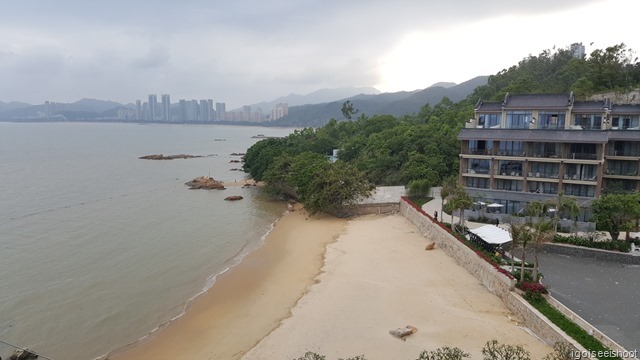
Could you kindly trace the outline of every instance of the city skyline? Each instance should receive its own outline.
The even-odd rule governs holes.
[[[320,3],[304,3],[282,0],[267,3],[245,0],[240,3],[212,3],[201,0],[189,0],[181,3],[159,0],[150,7],[146,2],[118,0],[79,5],[71,0],[52,2],[36,0],[27,2],[8,2],[0,15],[0,30],[4,35],[0,41],[0,99],[38,104],[48,101],[67,103],[85,97],[127,103],[150,90],[184,99],[200,98],[202,93],[215,100],[224,98],[230,109],[291,93],[303,94],[319,89],[351,86],[376,88],[384,92],[419,90],[441,81],[459,83],[475,76],[494,74],[517,63],[531,54],[581,41],[586,47],[586,53],[621,43],[632,49],[640,49],[640,42],[635,35],[633,8],[637,5],[631,0],[571,0],[560,2],[545,0],[529,3],[494,0],[479,2],[464,0],[445,2],[406,0],[392,3],[379,0],[347,3],[331,0]],[[504,44],[488,51],[488,42]]]

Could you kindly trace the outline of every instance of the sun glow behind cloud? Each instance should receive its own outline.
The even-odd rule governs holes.
[[[537,55],[545,49],[564,48],[575,42],[582,42],[588,55],[593,49],[601,49],[624,42],[628,48],[639,50],[633,27],[632,11],[616,12],[615,20],[602,14],[611,13],[611,8],[623,8],[631,5],[629,0],[619,0],[599,3],[568,11],[535,15],[509,15],[461,25],[431,30],[414,31],[403,36],[391,50],[379,59],[380,80],[376,87],[385,92],[420,89],[442,81],[459,83],[480,75],[491,75],[516,64],[529,55]]]

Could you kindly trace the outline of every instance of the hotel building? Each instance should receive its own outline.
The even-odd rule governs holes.
[[[500,212],[508,214],[517,213],[530,201],[555,198],[560,191],[577,198],[579,204],[586,209],[595,198],[608,191],[640,191],[640,105],[624,104],[612,104],[609,100],[597,101],[575,101],[573,93],[565,94],[506,94],[502,102],[478,101],[474,110],[475,117],[469,120],[458,136],[461,142],[460,163],[460,180],[472,195],[483,194],[485,202],[494,202],[502,205]]]

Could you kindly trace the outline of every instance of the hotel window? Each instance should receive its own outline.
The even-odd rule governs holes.
[[[501,125],[501,114],[480,114],[478,120],[478,125],[479,127],[488,128],[499,128]]]
[[[572,128],[575,129],[594,130],[598,130],[602,128],[602,114],[574,114],[574,123]]]
[[[608,155],[613,156],[640,156],[640,142],[616,141],[612,143],[609,143],[608,148]]]
[[[595,186],[589,185],[566,184],[564,186],[564,191],[566,195],[569,195],[585,197],[595,197]]]
[[[488,174],[490,173],[491,165],[491,160],[481,159],[469,159],[469,164],[468,173],[475,174],[473,173],[484,174]]]
[[[561,153],[561,144],[557,143],[543,143],[537,142],[532,144],[532,152],[531,156],[535,157],[556,158],[560,157]]]
[[[504,161],[499,161],[495,171],[496,175],[515,176],[522,176],[523,162],[519,161],[514,161],[506,160]]]
[[[612,125],[611,130],[640,130],[640,121],[638,115],[623,115],[621,116],[614,116],[612,119]]]
[[[515,180],[511,180],[497,179],[495,183],[495,190],[517,191],[522,191],[523,181]]]
[[[499,150],[498,155],[501,156],[525,156],[524,147],[524,143],[517,141],[501,141]]]
[[[530,124],[531,116],[531,111],[507,111],[506,116],[506,128],[517,129],[528,129]]]
[[[633,176],[637,176],[638,172],[638,165],[637,161],[626,161],[609,160],[607,163],[607,168],[605,174],[612,175]]]
[[[466,186],[470,188],[475,188],[488,189],[489,187],[489,179],[485,178],[479,178],[470,177],[466,178]]]
[[[565,121],[566,115],[563,111],[562,113],[556,112],[546,112],[542,111],[538,113],[538,129],[563,129],[565,125]]]
[[[469,143],[469,150],[470,154],[485,155],[491,155],[492,141],[478,140],[470,140]]]
[[[567,180],[595,181],[597,176],[597,165],[577,164],[567,164],[565,170],[565,174],[564,178]]]
[[[532,162],[528,176],[530,178],[534,177],[537,178],[555,178],[555,179],[559,178],[559,164],[555,163],[544,163]]]
[[[529,192],[534,193],[550,194],[554,194],[554,195],[558,193],[558,184],[556,183],[538,182],[528,182],[528,188]]]

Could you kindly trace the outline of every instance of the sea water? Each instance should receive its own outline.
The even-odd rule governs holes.
[[[204,174],[222,180],[243,182],[244,173],[230,170],[242,166],[229,161],[240,158],[231,153],[242,153],[256,141],[251,135],[284,136],[293,130],[252,127],[75,123],[0,123],[0,341],[28,348],[55,360],[79,360],[94,359],[146,336],[155,329],[182,314],[192,299],[213,285],[216,276],[239,262],[245,254],[258,247],[273,223],[284,211],[283,205],[269,200],[256,188],[230,187],[224,191],[190,190],[183,183]],[[184,153],[205,156],[201,158],[166,160],[140,160],[140,156],[160,153],[167,155]],[[242,195],[244,200],[236,202],[223,201],[228,195]],[[0,356],[8,356],[13,349],[0,343]]]

